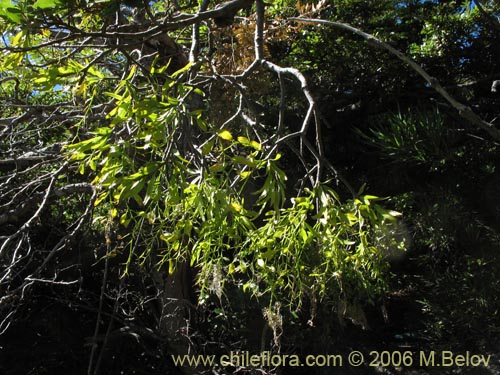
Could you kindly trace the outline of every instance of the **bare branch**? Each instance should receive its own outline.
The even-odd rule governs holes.
[[[52,280],[36,278],[28,277],[24,280],[32,282],[37,282],[50,284],[57,285],[70,285],[78,283],[81,280],[63,281],[56,281],[55,278]]]
[[[460,116],[466,119],[471,123],[484,130],[495,140],[500,140],[500,131],[492,124],[483,120],[473,112],[471,108],[459,102],[444,89],[437,79],[429,75],[421,66],[393,47],[370,34],[364,32],[356,28],[346,24],[338,22],[317,19],[297,18],[291,18],[288,20],[293,21],[325,25],[334,27],[349,31],[362,37],[371,45],[384,49],[396,56],[411,67],[415,71],[426,80],[430,87],[434,89],[439,94],[457,110]]]
[[[59,158],[59,155],[25,155],[27,156],[22,156],[18,158],[14,158],[0,159],[0,171],[14,170],[13,169],[19,170],[44,162],[52,160]]]
[[[342,182],[352,195],[355,196],[355,191],[348,182],[324,156],[320,136],[318,133],[319,121],[319,117],[316,117],[317,113],[315,101],[308,87],[306,79],[301,72],[294,68],[284,68],[265,60],[262,61],[262,65],[269,70],[278,74],[293,75],[301,84],[302,91],[309,102],[309,109],[303,121],[302,128],[297,132],[285,136],[277,140],[273,149],[274,150],[281,143],[286,142],[295,137],[299,137],[309,151],[314,156],[317,161],[317,175],[315,183],[317,186],[321,181],[321,165],[325,164],[327,168],[331,170],[337,179]],[[306,136],[308,125],[314,116],[316,123],[316,141],[319,146],[319,150],[313,147],[307,139]]]
[[[256,28],[254,36],[255,52],[255,60],[260,61],[264,59],[264,50],[263,46],[264,40],[263,36],[264,30],[264,13],[265,9],[263,0],[256,0]]]
[[[200,25],[201,23],[199,21],[193,24],[192,35],[192,40],[191,47],[189,55],[189,62],[193,62],[197,59],[199,51],[200,29]],[[198,13],[203,12],[207,9],[209,4],[209,0],[203,0],[200,6],[199,11]]]
[[[34,215],[35,218],[48,199],[54,197],[62,197],[77,193],[85,193],[87,194],[92,193],[93,189],[92,185],[85,183],[76,183],[55,189],[49,186],[44,193],[37,193],[25,201],[22,205],[11,210],[4,214],[0,215],[0,225],[4,225],[8,223],[13,223],[18,221],[32,212],[36,209],[38,203],[42,201],[42,204]],[[30,220],[31,223],[33,221],[33,217]]]

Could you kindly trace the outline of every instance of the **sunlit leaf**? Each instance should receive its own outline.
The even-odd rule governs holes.
[[[21,21],[21,10],[10,0],[0,0],[0,16],[6,17],[7,18],[15,23],[20,23]]]
[[[218,133],[218,135],[221,138],[227,141],[229,141],[233,140],[233,136],[232,135],[229,131],[225,130],[222,131]]]
[[[60,3],[56,0],[37,0],[33,5],[34,8],[42,9],[53,8],[55,7]]]

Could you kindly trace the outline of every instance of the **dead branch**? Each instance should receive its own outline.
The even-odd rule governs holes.
[[[34,194],[33,196],[23,202],[23,204],[1,215],[0,216],[0,225],[19,222],[23,218],[38,210],[37,207],[40,202],[53,198],[61,198],[73,194],[78,193],[91,194],[94,188],[88,183],[76,183],[59,188],[47,189],[46,191]]]
[[[437,79],[429,75],[421,66],[393,47],[370,34],[364,32],[359,29],[340,22],[316,19],[300,18],[291,18],[288,20],[299,22],[319,24],[338,28],[349,31],[364,38],[370,45],[387,50],[411,67],[415,71],[426,80],[430,87],[434,89],[439,94],[458,111],[459,115],[481,129],[487,132],[494,140],[500,140],[500,130],[490,123],[483,120],[473,112],[471,108],[459,102],[450,94],[444,88]]]

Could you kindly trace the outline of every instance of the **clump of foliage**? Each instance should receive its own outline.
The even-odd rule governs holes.
[[[183,354],[209,347],[219,352],[255,333],[238,320],[261,312],[260,323],[272,331],[259,346],[279,348],[285,328],[328,320],[326,343],[333,334],[332,309],[342,326],[346,319],[367,329],[366,304],[377,304],[389,288],[390,262],[408,246],[410,230],[418,265],[425,265],[423,276],[437,280],[442,301],[449,297],[452,308],[443,307],[440,300],[423,297],[429,328],[439,340],[462,324],[479,331],[480,307],[489,313],[488,327],[494,328],[497,296],[480,284],[494,279],[471,276],[485,271],[498,275],[489,247],[496,239],[497,206],[476,200],[477,180],[495,195],[498,133],[496,100],[483,86],[500,73],[490,62],[498,60],[497,3],[488,1],[472,4],[402,1],[273,2],[233,0],[227,3],[96,1],[69,3],[51,0],[0,2],[0,137],[0,290],[0,334],[44,311],[40,301],[49,296],[58,312],[66,302],[82,316],[81,348],[89,348],[88,374],[117,367],[108,351],[121,336],[133,337],[130,352],[145,354],[146,362],[166,351]],[[376,192],[395,184],[396,196],[386,200],[354,189],[340,171],[348,171],[349,179]],[[466,288],[467,303],[458,303],[458,295],[445,291],[462,280]],[[444,110],[396,111],[400,108],[414,108],[431,100]],[[35,304],[30,299],[42,285],[65,291],[64,298],[45,289]],[[361,128],[351,149],[343,142],[354,126]],[[407,173],[405,185],[392,178],[408,170],[424,172],[425,178]],[[308,334],[300,332],[285,337],[298,342]],[[456,313],[464,310],[475,316],[472,323]],[[477,246],[485,253],[479,256],[465,249]],[[374,167],[361,178],[357,171]],[[417,286],[427,294],[427,282]]]
[[[58,264],[63,249],[75,249],[78,239],[100,233],[93,252],[84,255],[84,267],[101,266],[102,278],[94,340],[98,338],[105,307],[129,320],[130,316],[108,297],[113,288],[118,302],[140,283],[160,306],[161,315],[155,315],[157,335],[170,337],[172,348],[183,339],[177,332],[186,321],[183,315],[184,288],[197,296],[191,303],[206,303],[212,293],[223,303],[225,293],[235,287],[264,303],[264,317],[276,332],[281,324],[280,306],[295,309],[325,301],[342,307],[340,316],[374,300],[385,291],[388,270],[387,249],[400,246],[390,231],[398,214],[381,206],[378,197],[356,193],[325,156],[321,127],[321,117],[305,76],[298,70],[268,60],[269,51],[264,42],[265,26],[272,35],[283,35],[279,25],[265,25],[264,2],[256,2],[254,18],[234,18],[236,12],[253,3],[237,0],[230,7],[222,6],[209,11],[186,4],[191,11],[200,11],[180,22],[167,4],[134,5],[90,3],[75,10],[72,5],[49,1],[4,3],[0,9],[4,40],[1,53],[2,90],[9,105],[1,108],[11,143],[2,148],[6,169],[2,180],[3,206],[8,213],[0,218],[6,224],[1,244],[2,268],[8,276],[0,279],[9,301],[25,298],[34,283],[51,283],[47,275],[50,269],[61,283],[74,274]],[[52,240],[37,247],[36,258],[31,251],[33,230],[53,214],[65,219]],[[301,83],[293,96],[304,112],[295,114],[301,123],[298,128],[285,122],[290,81]],[[256,97],[280,90],[281,96],[267,100],[273,108],[254,111]],[[16,304],[11,304],[1,326],[8,327],[16,312]],[[95,344],[90,354],[89,369],[100,367]],[[237,34],[234,40],[230,29],[218,29],[227,22],[237,22]],[[219,96],[221,87],[234,99],[228,102]],[[194,270],[195,287],[188,281],[187,269]],[[189,39],[191,54],[186,55],[183,41]],[[62,210],[61,205],[76,201],[80,203]],[[241,30],[254,32],[254,38],[245,37]],[[213,49],[211,43],[225,48]],[[185,33],[189,25],[193,34]]]
[[[125,273],[131,261],[144,263],[150,259],[159,267],[166,264],[169,273],[175,272],[176,264],[186,262],[200,270],[198,278],[202,300],[208,291],[214,291],[220,296],[229,277],[242,282],[242,288],[258,296],[268,293],[295,305],[308,295],[338,297],[339,292],[352,298],[372,298],[384,291],[384,277],[387,267],[381,238],[390,234],[384,229],[394,221],[396,214],[379,206],[376,197],[367,196],[343,202],[335,191],[323,184],[304,189],[303,193],[289,199],[286,187],[287,176],[279,166],[281,153],[269,151],[270,146],[251,139],[248,132],[238,136],[204,122],[199,111],[187,112],[178,97],[188,101],[191,88],[172,79],[160,87],[162,95],[157,102],[144,90],[139,93],[130,81],[136,72],[133,68],[126,79],[120,82],[114,93],[106,93],[116,101],[116,106],[107,116],[109,125],[96,128],[86,140],[65,146],[69,159],[78,162],[78,173],[90,176],[99,193],[93,205],[104,208],[102,217],[93,220],[106,222],[109,218],[118,221],[128,233],[122,235],[123,247],[119,250],[127,254]],[[197,133],[196,138],[189,139],[192,152],[185,152],[182,147],[188,131]],[[253,206],[245,203],[253,196],[257,197]],[[131,120],[134,127],[127,133]]]
[[[370,145],[375,148],[377,153],[383,158],[394,163],[417,165],[427,165],[433,170],[440,164],[445,164],[451,153],[450,147],[453,143],[453,129],[448,129],[441,114],[437,112],[414,112],[391,114],[377,118],[377,124],[371,127],[367,133],[360,133],[361,137]]]

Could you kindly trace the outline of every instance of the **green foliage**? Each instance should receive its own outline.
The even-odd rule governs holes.
[[[130,81],[134,74],[133,67],[127,78],[119,83],[114,91],[104,94],[113,99],[114,107],[107,115],[108,125],[100,124],[88,138],[66,146],[68,158],[77,163],[80,174],[90,175],[99,192],[95,205],[104,209],[103,221],[109,215],[122,225],[129,252],[125,274],[132,261],[152,262],[158,266],[168,265],[166,272],[172,273],[180,262],[186,262],[199,269],[200,299],[205,300],[209,291],[221,297],[224,283],[231,281],[241,285],[244,290],[256,296],[266,295],[299,306],[305,297],[310,295],[335,300],[340,293],[352,299],[373,298],[384,291],[387,268],[386,247],[399,244],[389,244],[390,228],[397,214],[383,209],[372,195],[342,202],[334,190],[322,185],[290,199],[286,187],[287,176],[279,166],[280,154],[266,156],[262,145],[245,135],[235,136],[228,130],[219,131],[204,122],[198,111],[189,112],[184,104],[196,91],[172,78],[163,83],[160,96],[137,90]],[[187,130],[185,126],[198,127],[199,134],[193,147],[202,158],[199,162],[186,154],[178,141]],[[253,196],[257,197],[254,204],[246,204]]]
[[[283,327],[290,326],[289,335],[296,343],[308,335],[300,324],[315,320],[329,329],[315,346],[332,341],[338,320],[331,318],[333,305],[341,322],[345,317],[366,327],[367,303],[379,304],[379,297],[389,290],[392,270],[406,298],[420,301],[426,331],[416,333],[436,341],[460,335],[460,326],[477,335],[483,323],[493,333],[498,325],[498,203],[498,144],[484,139],[484,134],[451,117],[441,99],[398,59],[341,30],[286,21],[287,16],[313,17],[345,22],[369,32],[416,59],[456,97],[494,125],[498,117],[498,100],[490,92],[491,79],[498,79],[499,35],[490,16],[498,15],[498,3],[482,0],[486,15],[471,3],[424,1],[349,0],[317,1],[276,0],[266,4],[262,52],[268,65],[254,61],[254,9],[240,9],[231,27],[216,27],[209,15],[200,24],[198,46],[193,44],[192,17],[200,12],[198,2],[74,1],[39,0],[21,1],[0,0],[0,26],[3,38],[0,53],[0,125],[1,253],[6,260],[1,285],[11,300],[26,302],[30,286],[41,282],[71,288],[64,280],[88,279],[113,281],[88,291],[88,306],[102,306],[96,332],[100,333],[101,320],[144,322],[163,338],[184,330],[164,326],[175,314],[163,311],[160,317],[150,300],[168,310],[170,299],[185,303],[166,284],[189,268],[195,275],[198,310],[208,317],[204,323],[220,350],[225,340],[236,345],[249,334],[245,323],[260,312],[272,331],[275,345]],[[393,196],[385,200],[362,192],[347,195],[337,183],[347,175],[354,186],[365,184],[373,191]],[[87,259],[66,258],[65,245]],[[70,274],[80,262],[87,269],[77,276]],[[192,48],[194,62],[188,63],[184,53]],[[291,68],[264,71],[273,64]],[[443,111],[428,110],[430,101]],[[353,128],[363,129],[349,139]],[[399,266],[416,269],[399,272]],[[0,330],[10,321],[2,319]]]
[[[250,234],[241,255],[253,257],[253,273],[258,276],[243,287],[258,287],[257,280],[262,277],[267,283],[270,292],[283,291],[300,301],[302,294],[312,293],[320,298],[330,295],[336,291],[352,298],[370,298],[381,293],[384,289],[384,277],[379,277],[387,271],[386,250],[382,244],[384,230],[394,222],[394,213],[382,209],[374,203],[375,197],[365,196],[362,201],[357,199],[343,204],[339,202],[337,193],[323,185],[306,196],[293,198],[293,207],[282,210],[277,216],[275,212],[269,213],[265,224]],[[246,267],[245,258],[240,256],[233,261],[235,270],[242,266]],[[319,211],[315,211],[315,203],[320,205]]]
[[[405,218],[412,223],[413,240],[412,251],[417,267],[425,270],[428,277],[424,280],[413,279],[407,282],[420,290],[418,300],[423,314],[422,323],[425,329],[422,335],[438,345],[446,344],[466,348],[472,345],[482,348],[487,347],[497,332],[498,316],[497,306],[500,296],[498,292],[498,277],[500,270],[495,259],[498,251],[498,230],[489,226],[482,215],[477,212],[479,205],[469,208],[463,193],[459,195],[451,187],[449,182],[446,189],[442,186],[416,190],[390,199],[397,209],[406,213]],[[464,335],[470,339],[463,341]],[[462,179],[461,184],[468,183]]]
[[[382,158],[397,163],[419,165],[426,165],[433,169],[441,167],[453,156],[453,150],[449,148],[453,141],[453,130],[447,128],[443,117],[438,111],[430,112],[420,112],[412,111],[407,113],[389,114],[377,119],[377,124],[370,128],[368,135],[358,130],[358,133],[367,144],[375,147]]]

